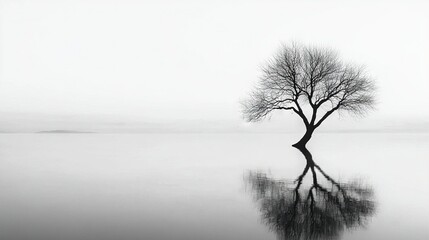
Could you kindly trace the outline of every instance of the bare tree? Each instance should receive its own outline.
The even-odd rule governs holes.
[[[355,114],[363,114],[374,106],[374,94],[375,88],[371,79],[364,73],[363,68],[343,63],[338,57],[337,53],[329,49],[301,46],[294,44],[288,46],[283,46],[278,54],[274,56],[263,69],[263,74],[258,85],[251,94],[249,99],[243,102],[243,113],[246,121],[261,121],[274,110],[290,110],[297,114],[302,120],[306,128],[304,136],[292,146],[299,148],[304,147],[311,137],[314,131],[335,111],[346,111]],[[308,104],[311,110],[305,110],[302,104]]]

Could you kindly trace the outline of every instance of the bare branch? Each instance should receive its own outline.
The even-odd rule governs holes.
[[[249,99],[243,103],[243,113],[246,120],[251,121],[260,121],[274,110],[293,110],[303,121],[309,133],[307,137],[311,137],[312,132],[335,111],[346,111],[355,114],[363,114],[374,107],[374,94],[375,88],[371,79],[364,73],[363,68],[345,64],[339,60],[337,53],[329,49],[302,46],[295,44],[289,46],[284,45],[277,54],[266,65],[263,69],[263,75],[260,80],[259,84],[251,94]],[[310,118],[305,114],[300,103],[308,103],[313,109]],[[324,112],[318,120],[317,115],[323,106]],[[327,105],[331,107],[326,110]]]

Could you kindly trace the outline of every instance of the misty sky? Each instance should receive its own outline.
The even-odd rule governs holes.
[[[260,75],[260,68],[279,48],[282,43],[296,42],[331,47],[337,50],[346,61],[365,65],[378,86],[378,110],[372,114],[379,117],[427,118],[429,114],[429,45],[429,3],[425,1],[275,1],[182,1],[151,1],[103,0],[43,1],[1,0],[0,49],[0,112],[4,114],[24,113],[35,114],[66,114],[70,115],[89,114],[108,114],[118,116],[133,116],[143,119],[158,120],[209,119],[241,119],[239,100],[245,98]]]

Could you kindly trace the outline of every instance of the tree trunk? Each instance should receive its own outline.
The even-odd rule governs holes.
[[[307,127],[306,131],[303,137],[296,143],[292,145],[294,147],[299,149],[301,148],[305,148],[305,147],[307,143],[311,138],[312,136],[313,131],[314,133],[315,128],[311,126]]]

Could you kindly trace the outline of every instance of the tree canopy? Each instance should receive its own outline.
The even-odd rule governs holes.
[[[354,114],[363,114],[374,106],[374,94],[375,88],[372,80],[365,72],[363,67],[347,64],[341,61],[336,52],[330,49],[293,44],[283,46],[280,50],[263,68],[263,73],[258,84],[248,99],[243,102],[243,114],[246,120],[252,122],[262,120],[274,110],[290,110],[297,114],[305,124],[307,131],[307,139],[301,139],[304,145],[310,138],[313,131],[328,117],[337,110],[350,112]],[[303,104],[308,104],[311,108],[310,113],[304,111]]]

